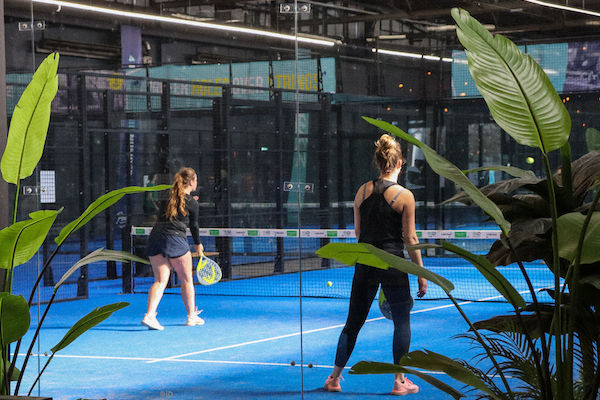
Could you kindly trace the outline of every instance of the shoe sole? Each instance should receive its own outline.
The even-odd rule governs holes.
[[[151,330],[156,330],[160,331],[164,330],[164,327],[160,326],[161,327],[156,327],[152,326],[146,322],[144,321],[142,321],[141,324],[147,327]]]
[[[418,388],[417,390],[413,390],[404,392],[396,392],[392,391],[391,394],[392,395],[398,396],[402,396],[410,394],[417,394],[419,392]]]

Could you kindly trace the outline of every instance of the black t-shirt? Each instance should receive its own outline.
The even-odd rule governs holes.
[[[186,194],[185,197],[186,201],[185,208],[188,214],[184,215],[178,210],[177,216],[171,219],[168,219],[165,214],[168,200],[160,202],[160,210],[158,214],[158,219],[153,228],[153,232],[183,237],[187,237],[187,228],[189,228],[195,244],[200,244],[199,225],[198,221],[199,205],[197,201],[191,196]]]

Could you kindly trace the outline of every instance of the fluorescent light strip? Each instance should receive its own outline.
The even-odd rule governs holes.
[[[421,59],[422,58],[427,60],[438,61],[440,60],[444,62],[453,62],[452,58],[444,58],[437,56],[429,55],[425,55],[416,53],[404,52],[392,50],[380,49],[372,48],[372,52],[395,56],[396,56]]]
[[[230,26],[176,18],[113,9],[75,3],[57,0],[31,0],[35,3],[54,5],[58,7],[72,8],[80,10],[135,19],[183,25],[209,29],[248,34],[252,35],[292,41],[297,40],[301,43],[329,46],[334,46],[337,42],[332,39],[319,39],[297,36],[247,28]]]
[[[569,11],[600,17],[600,12],[589,11],[587,10],[578,8],[551,3],[546,2],[537,0],[524,0],[526,1],[535,4],[547,7],[559,9]]]

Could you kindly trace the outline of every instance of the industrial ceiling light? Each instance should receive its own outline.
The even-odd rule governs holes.
[[[434,61],[453,62],[452,58],[449,58],[431,55],[425,55],[417,53],[405,52],[393,50],[372,48],[372,52],[382,54],[394,56],[405,57],[409,58],[424,59]]]
[[[600,12],[596,12],[578,8],[552,3],[547,2],[538,0],[524,0],[526,1],[535,4],[547,7],[559,9],[574,12],[600,17]]]
[[[311,44],[325,46],[334,46],[337,42],[336,40],[323,37],[315,38],[316,37],[297,36],[255,29],[240,27],[217,24],[194,20],[190,20],[164,16],[155,15],[101,7],[58,0],[31,0],[35,3],[54,5],[60,8],[69,8],[109,15],[156,22],[190,26],[201,28],[232,32],[292,41],[296,40],[300,43]]]

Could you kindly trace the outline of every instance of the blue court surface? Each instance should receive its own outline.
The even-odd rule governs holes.
[[[41,390],[32,392],[57,399],[115,399],[342,399],[391,398],[393,375],[352,375],[345,373],[341,393],[326,393],[321,388],[332,368],[338,336],[346,319],[348,299],[300,298],[201,295],[203,287],[197,286],[196,306],[204,310],[205,326],[185,327],[185,313],[180,296],[176,293],[165,294],[158,310],[159,321],[165,326],[165,331],[151,331],[140,325],[146,306],[147,294],[107,295],[91,287],[89,299],[54,304],[42,329],[40,346],[34,349],[42,366],[46,359],[43,354],[56,344],[77,320],[96,307],[111,303],[125,301],[131,304],[85,334],[56,355],[42,378]],[[452,337],[467,330],[467,325],[448,300],[415,301],[412,318],[412,350],[427,349],[455,358],[470,358],[470,344]],[[362,360],[392,362],[392,322],[383,318],[374,302],[368,320],[359,336],[357,344],[348,366]],[[464,303],[463,308],[473,321],[484,319],[510,310],[506,303]],[[414,376],[414,382],[420,386],[420,394],[407,397],[417,399],[440,399],[451,398]],[[25,394],[35,378],[38,362],[37,356],[30,361],[20,394]],[[462,385],[443,375],[436,376],[459,389]],[[26,337],[33,335],[34,323]],[[301,360],[306,367],[300,369]]]

